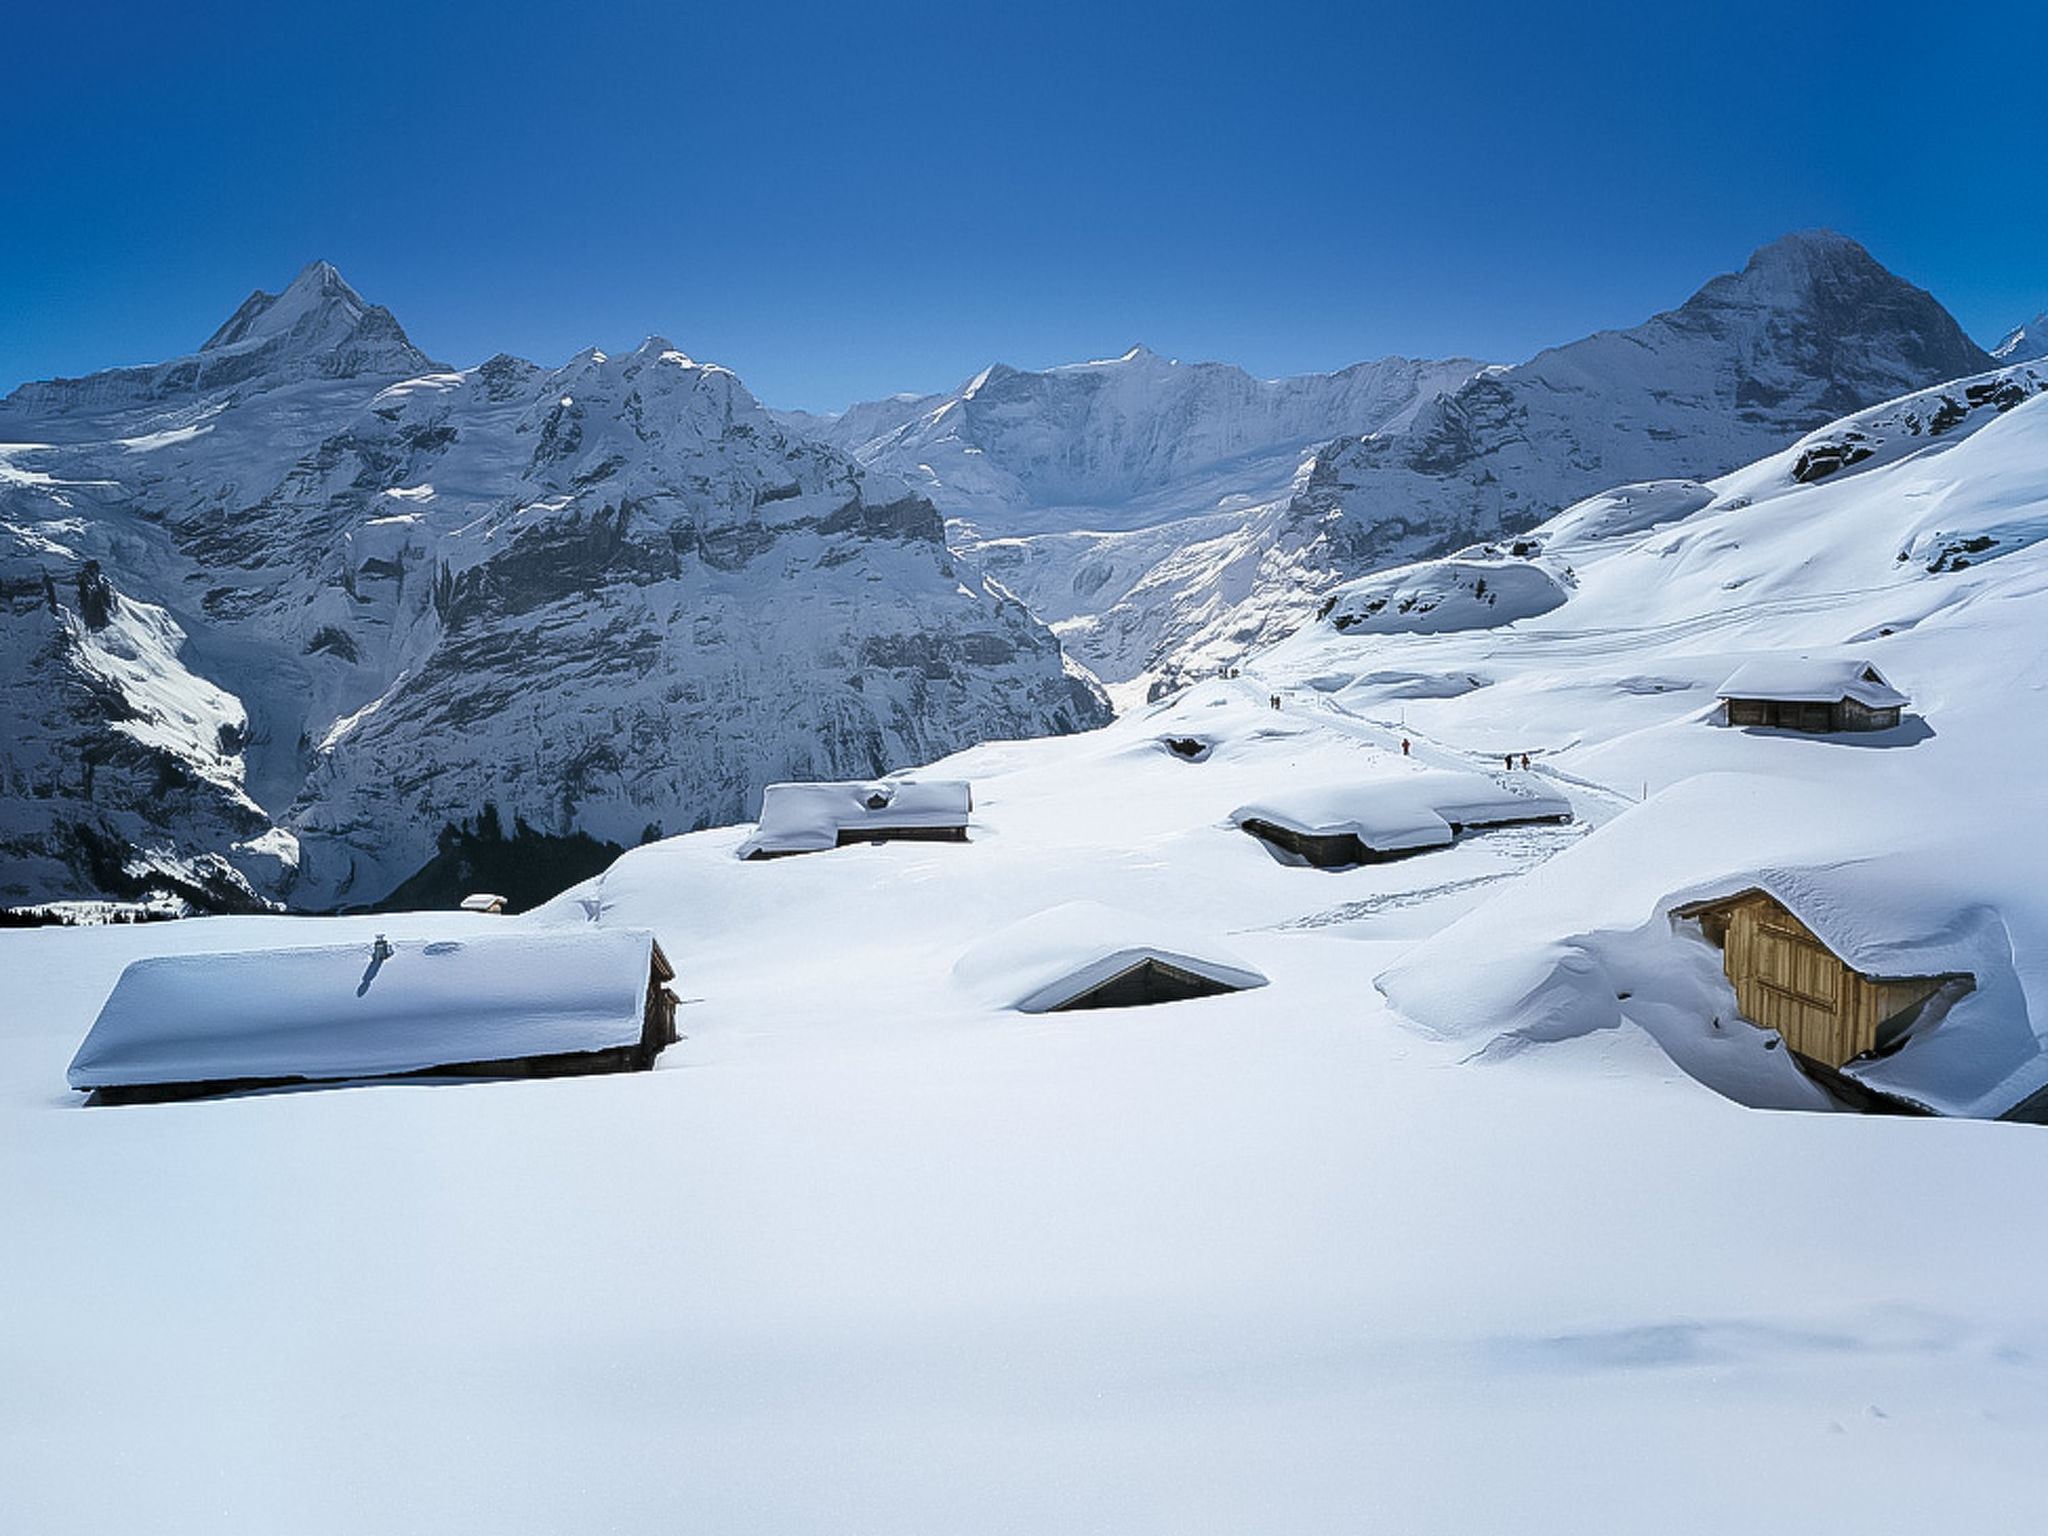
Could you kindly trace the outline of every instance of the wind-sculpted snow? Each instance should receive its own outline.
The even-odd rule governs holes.
[[[466,372],[436,370],[328,267],[316,263],[282,296],[255,295],[192,360],[18,391],[0,410],[3,514],[23,531],[10,547],[6,580],[28,622],[92,629],[66,581],[83,558],[160,622],[154,651],[74,709],[11,717],[8,759],[70,762],[9,858],[9,901],[102,894],[108,882],[63,849],[69,826],[105,826],[106,784],[77,766],[107,716],[197,784],[215,779],[208,753],[225,753],[246,792],[234,841],[288,833],[297,863],[244,859],[263,894],[309,906],[377,900],[432,856],[437,833],[494,805],[504,824],[631,845],[650,832],[737,818],[771,778],[873,776],[981,739],[1077,729],[1107,718],[1099,690],[1067,666],[1051,633],[947,550],[937,509],[893,487],[873,496],[859,466],[826,445],[786,433],[727,371],[695,363],[657,337],[623,358],[588,352],[551,371],[502,355]],[[151,668],[199,679],[241,723],[197,747],[139,674]],[[234,856],[218,832],[169,804],[156,836],[185,859]]]

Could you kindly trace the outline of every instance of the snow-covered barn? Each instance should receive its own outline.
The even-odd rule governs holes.
[[[1280,794],[1238,807],[1229,819],[1244,831],[1319,868],[1336,868],[1381,861],[1450,844],[1465,829],[1538,821],[1568,821],[1572,814],[1570,802],[1530,774],[1489,775],[1452,770],[1425,770],[1396,776],[1291,787]]]
[[[671,965],[650,931],[594,928],[563,932],[502,931],[463,939],[400,940],[241,952],[160,956],[135,961],[124,970],[68,1068],[70,1086],[110,1102],[184,1097],[267,1086],[423,1075],[529,1077],[646,1069],[677,1036]]]
[[[820,851],[853,843],[901,840],[965,842],[972,805],[971,785],[964,781],[895,777],[863,782],[772,783],[765,787],[759,823],[736,851],[741,859],[761,859]]]
[[[1891,685],[1869,661],[1859,658],[1818,658],[1802,655],[1759,658],[1742,665],[1719,689],[1728,725],[1774,727],[1812,733],[1882,730],[1897,726],[1909,698]]]
[[[1077,901],[1039,912],[981,941],[960,958],[953,970],[957,979],[991,1006],[1033,1013],[1147,1005],[1245,990],[1268,984],[1265,975],[1210,938],[1094,902]]]

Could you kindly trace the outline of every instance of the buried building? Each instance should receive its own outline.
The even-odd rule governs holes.
[[[966,781],[890,778],[865,782],[774,783],[765,787],[758,825],[736,850],[738,858],[757,860],[820,851],[853,843],[903,840],[965,842],[972,805],[971,787]]]
[[[428,941],[400,940],[244,952],[161,956],[138,960],[124,970],[69,1067],[69,1085],[106,1103],[178,1098],[264,1087],[421,1076],[536,1077],[647,1069],[677,1034],[672,968],[651,932],[626,929],[505,932]]]
[[[1751,661],[1732,674],[1718,692],[1728,725],[1779,728],[1815,734],[1889,729],[1899,725],[1908,697],[1891,686],[1873,666],[1861,658],[1833,659],[1779,655]]]
[[[1760,883],[1671,905],[1670,921],[1721,949],[1724,971],[1743,1019],[1776,1033],[1795,1062],[1843,1104],[1868,1111],[2048,1122],[2048,1052],[2033,1031],[2023,991],[2013,971],[2010,936],[1998,914],[1984,906],[1937,912],[1920,900],[1908,874],[1892,870],[1881,880],[1854,862],[1831,870],[1779,870]]]
[[[1035,1013],[1149,1005],[1246,990],[1268,984],[1265,975],[1209,938],[1094,902],[1078,901],[1042,911],[988,937],[969,950],[954,966],[955,978],[993,1007]]]
[[[1788,1050],[1807,1064],[1837,1070],[1853,1061],[1886,1055],[1901,1046],[1924,1015],[1937,1020],[1951,1002],[1973,988],[1975,979],[1966,973],[1879,976],[1854,969],[1779,900],[1764,890],[1752,888],[1729,897],[1683,905],[1673,910],[1674,919],[1696,921],[1703,937],[1723,951],[1725,971],[1746,1020],[1780,1034]]]
[[[1454,770],[1428,770],[1338,783],[1293,787],[1277,795],[1241,806],[1229,815],[1232,823],[1286,854],[1320,868],[1344,868],[1449,846],[1463,830],[1533,822],[1566,822],[1572,818],[1570,802],[1529,774],[1488,775]]]

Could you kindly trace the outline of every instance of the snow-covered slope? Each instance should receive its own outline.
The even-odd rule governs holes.
[[[1675,930],[1669,914],[1686,902],[1758,886],[1796,905],[1841,955],[1877,975],[1972,973],[1976,989],[1938,1026],[1886,1059],[1849,1069],[1873,1087],[1947,1113],[2000,1114],[2048,1083],[2048,908],[2038,897],[2037,793],[2029,767],[2048,745],[2031,699],[2048,661],[2048,368],[2011,366],[1855,414],[1707,487],[1643,486],[1608,493],[1526,533],[1516,546],[1532,567],[1574,572],[1563,601],[1539,613],[1505,613],[1499,627],[1440,634],[1362,635],[1336,624],[1375,583],[1340,589],[1331,616],[1261,659],[1268,677],[1313,680],[1326,709],[1485,750],[1527,752],[1566,782],[1595,782],[1645,804],[1403,960],[1384,980],[1393,1003],[1440,1035],[1488,1052],[1636,1023],[1707,1080],[1743,1098],[1747,1036],[1711,1028],[1734,1011],[1717,966],[1694,963],[1703,946]],[[1865,656],[1910,697],[1897,730],[1824,739],[1721,725],[1714,692],[1744,661],[1780,655]],[[1464,680],[1434,698],[1413,689],[1416,677]],[[1470,565],[1471,553],[1441,564],[1452,575]]]
[[[16,678],[3,757],[9,781],[37,787],[8,799],[0,901],[115,893],[104,866],[170,869],[237,861],[256,893],[310,906],[377,900],[431,856],[440,830],[495,805],[504,823],[613,841],[746,815],[771,778],[876,774],[984,738],[1076,729],[1106,717],[1098,691],[1068,669],[1050,632],[947,552],[937,511],[893,487],[871,496],[860,467],[828,446],[785,433],[726,370],[695,363],[658,338],[622,358],[589,352],[554,370],[501,356],[463,373],[438,370],[322,263],[277,296],[255,295],[193,359],[20,389],[0,407],[0,519],[5,524],[8,646],[32,666]],[[146,795],[99,771],[109,737],[173,790],[154,822],[132,815]],[[92,656],[138,625],[152,629],[155,663],[113,672]],[[104,587],[110,624],[95,623],[86,586]]]
[[[1978,990],[1866,1076],[1886,1091],[1983,1113],[2023,1086],[2048,1018],[2048,929],[2035,765],[2048,759],[2048,371],[2021,366],[1860,411],[1721,479],[1616,486],[1477,559],[1571,571],[1563,604],[1489,628],[1379,634],[1320,622],[1248,666],[1078,737],[981,745],[932,767],[975,788],[969,843],[866,846],[746,864],[741,826],[658,840],[530,917],[222,918],[135,928],[0,933],[0,1208],[10,1261],[0,1267],[0,1479],[15,1523],[49,1536],[116,1530],[733,1530],[1566,1533],[2001,1529],[2048,1493],[2048,1315],[2037,1205],[2048,1156],[2040,1126],[1843,1115],[1765,1034],[1734,1019],[1716,953],[1669,917],[1684,902],[1762,883],[1871,969],[1971,969]],[[650,1076],[439,1087],[391,1085],[136,1109],[72,1107],[63,1071],[127,961],[150,954],[459,938],[651,928],[677,965],[683,1036]],[[1517,783],[1521,751],[1577,819],[1478,832],[1405,860],[1328,872],[1284,861],[1231,823],[1233,808],[1335,782],[1399,795],[1447,769]],[[1913,700],[1898,730],[1831,739],[1717,725],[1712,693],[1744,661],[1776,652],[1870,656]],[[1155,1008],[1018,1013],[1040,966],[1129,927],[1197,956],[1219,943],[1267,985]]]

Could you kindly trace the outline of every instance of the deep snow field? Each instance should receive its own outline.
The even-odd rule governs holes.
[[[1795,448],[1709,486],[1636,486],[1563,513],[1524,556],[1478,552],[1381,586],[1452,602],[1424,634],[1311,628],[1245,667],[1084,737],[980,746],[931,768],[975,785],[970,844],[870,846],[743,864],[740,826],[657,842],[529,917],[244,918],[0,935],[10,994],[0,1035],[0,1525],[26,1532],[1695,1532],[2002,1528],[2048,1496],[2047,1129],[2029,1125],[1838,1114],[1747,1025],[1713,1029],[1718,965],[1664,915],[1678,900],[1762,881],[1810,895],[1849,944],[1972,957],[1980,989],[1886,1064],[1896,1090],[1976,1113],[2034,1080],[2048,1008],[2048,904],[2038,892],[2048,622],[2048,399],[1930,437],[1875,411],[1871,458],[1801,486]],[[582,926],[650,926],[677,967],[683,1037],[648,1075],[517,1083],[363,1086],[153,1106],[82,1108],[63,1070],[126,961],[146,954]],[[1522,753],[1577,819],[1470,833],[1448,848],[1339,872],[1291,865],[1230,823],[1233,810],[1313,785],[1369,786],[1454,768],[1513,785],[1500,754]],[[1212,939],[1270,985],[1137,1010],[1027,1015],[1003,1006],[1000,972],[958,962],[1039,911],[1081,899]],[[1905,725],[1860,741],[1730,729],[1712,722],[1713,689],[1743,660],[1781,650],[1865,656],[1913,699]],[[1446,629],[1486,560],[1539,562],[1544,599],[1491,628]]]

